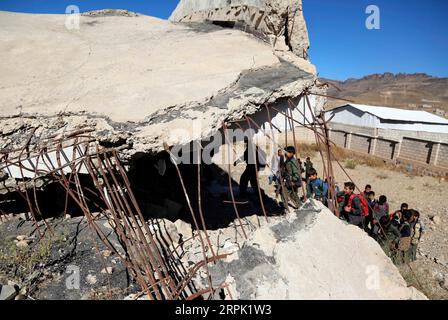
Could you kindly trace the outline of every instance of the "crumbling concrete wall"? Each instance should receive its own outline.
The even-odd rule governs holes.
[[[304,58],[308,58],[309,39],[306,24],[304,19],[301,0],[182,0],[177,7],[170,18],[171,21],[180,22],[202,22],[206,21],[217,22],[231,22],[236,23],[235,27],[239,27],[249,31],[255,32],[268,36],[272,41],[272,43],[281,43],[300,57]]]
[[[408,287],[398,270],[376,242],[357,227],[349,225],[335,217],[329,210],[313,199],[295,214],[289,217],[289,221],[282,219],[265,224],[250,235],[249,240],[240,245],[241,249],[223,261],[210,268],[214,284],[220,284],[225,281],[229,284],[234,299],[273,299],[277,300],[294,299],[356,300],[373,299],[427,299],[424,295],[412,287]]]

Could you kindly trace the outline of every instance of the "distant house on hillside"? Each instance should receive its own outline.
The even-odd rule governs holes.
[[[374,106],[355,104],[347,104],[326,112],[326,119],[331,119],[332,123],[355,126],[366,128],[391,129],[395,130],[418,131],[437,133],[448,134],[448,119],[435,115],[425,111],[408,110],[379,106]]]

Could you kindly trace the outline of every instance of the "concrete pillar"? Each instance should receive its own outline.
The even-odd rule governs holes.
[[[439,155],[441,147],[441,142],[438,142],[435,146],[435,150],[433,150],[434,154],[433,159],[433,165],[437,166],[439,157]]]
[[[396,151],[394,157],[395,161],[396,160],[400,157],[401,149],[403,143],[403,139],[400,139],[398,143],[397,144]]]
[[[351,149],[352,134],[351,132],[347,132],[346,141],[346,149]]]
[[[372,142],[371,154],[374,155],[376,154],[377,143],[378,141],[378,136],[374,136],[373,138],[372,136],[372,140],[371,144]]]

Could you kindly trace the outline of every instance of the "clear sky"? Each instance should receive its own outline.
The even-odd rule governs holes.
[[[357,78],[371,73],[398,72],[409,73],[422,72],[441,77],[448,77],[448,1],[444,0],[303,0],[305,16],[310,34],[311,46],[310,54],[312,62],[317,65],[321,76],[333,79]],[[82,12],[96,9],[113,8],[126,9],[166,19],[177,5],[178,0],[36,0],[0,0],[0,10],[36,13],[64,13],[67,5],[77,4]],[[367,18],[366,7],[372,3],[380,8],[380,30],[368,30],[364,24]]]

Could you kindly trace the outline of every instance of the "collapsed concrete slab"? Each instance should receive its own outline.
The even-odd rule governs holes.
[[[319,202],[312,200],[287,220],[283,218],[271,218],[269,223],[263,223],[262,227],[251,232],[248,240],[241,239],[237,246],[232,238],[226,240],[226,234],[232,234],[224,230],[211,232],[212,244],[220,235],[221,239],[218,253],[232,253],[229,257],[210,267],[213,285],[217,287],[225,282],[229,285],[233,299],[272,299],[277,300],[300,299],[350,300],[385,299],[399,300],[418,299],[427,299],[424,295],[414,288],[408,286],[393,263],[384,253],[379,245],[358,228],[341,221]],[[205,279],[201,279],[203,287],[207,285]]]
[[[79,29],[70,30],[65,27],[65,15],[40,15],[0,12],[0,37],[5,40],[0,43],[0,89],[2,114],[0,118],[0,149],[11,149],[23,145],[31,128],[38,128],[35,135],[42,137],[61,134],[72,129],[89,126],[93,128],[97,139],[109,146],[121,146],[130,154],[141,152],[158,152],[163,150],[163,142],[172,145],[180,142],[170,136],[172,130],[178,128],[191,128],[194,122],[196,128],[186,140],[203,139],[222,127],[222,122],[260,111],[265,104],[275,104],[278,100],[298,97],[305,88],[313,88],[317,72],[313,65],[290,52],[276,51],[271,45],[248,33],[204,24],[190,25],[178,24],[142,15],[115,15],[108,11],[107,14],[89,14],[81,16]]]
[[[309,41],[306,24],[304,19],[301,0],[193,0],[181,0],[176,9],[171,16],[169,20],[177,22],[211,22],[218,25],[222,25],[231,28],[237,28],[263,36],[271,40],[273,44],[285,47],[300,57],[307,59],[308,55]]]

